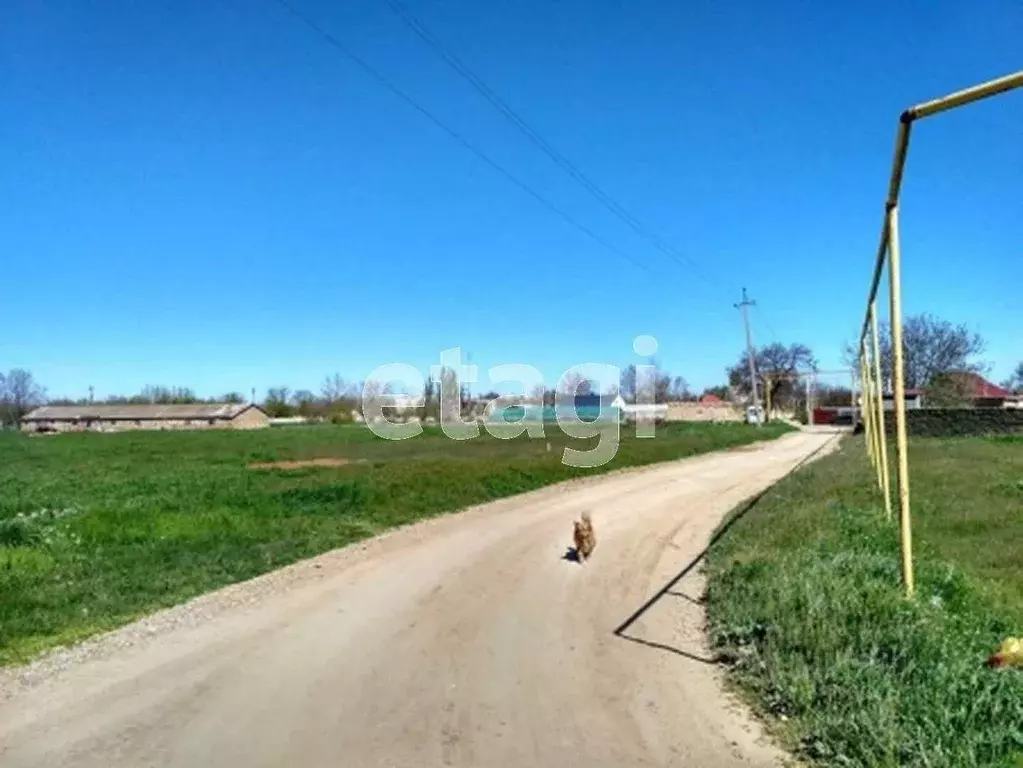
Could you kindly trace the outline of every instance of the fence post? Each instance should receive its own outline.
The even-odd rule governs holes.
[[[901,304],[900,248],[897,204],[892,204],[888,206],[890,315],[893,357],[894,401],[895,415],[900,537],[903,583],[908,597],[912,597],[914,592],[910,510],[910,494],[908,460],[908,444],[906,423],[904,361]]]
[[[866,353],[865,347],[861,344],[859,361],[860,365],[861,419],[864,426],[865,441],[869,458],[873,467],[877,470],[877,455],[875,442],[874,413],[871,403],[869,381],[867,374]]]
[[[884,411],[883,390],[882,382],[879,337],[875,300],[869,305],[869,318],[872,335],[872,347],[873,369],[872,384],[876,390],[876,402],[879,455],[879,462],[881,469],[882,490],[884,496],[886,515],[889,520],[892,516],[889,467],[887,451],[887,438]]]

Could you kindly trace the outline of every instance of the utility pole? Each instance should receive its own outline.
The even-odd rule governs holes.
[[[813,426],[813,414],[811,402],[811,377],[809,374],[806,378],[806,399],[807,421],[807,426]]]
[[[742,301],[734,306],[741,311],[744,323],[749,367],[750,371],[753,403],[755,407],[759,406],[759,401],[756,377],[755,357],[754,352],[748,316],[748,306],[755,306],[755,301],[748,300],[745,286],[742,290]]]

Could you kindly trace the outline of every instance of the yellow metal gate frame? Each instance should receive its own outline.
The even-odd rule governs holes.
[[[876,261],[859,342],[859,365],[862,387],[866,444],[870,458],[877,472],[878,487],[884,496],[886,512],[891,517],[890,483],[885,428],[876,300],[886,257],[889,264],[889,290],[891,337],[893,355],[892,368],[896,447],[896,460],[902,577],[907,597],[914,593],[910,508],[910,491],[905,404],[904,356],[901,299],[901,274],[898,214],[899,196],[912,125],[915,121],[1023,86],[1023,70],[909,108],[900,115],[894,157]]]

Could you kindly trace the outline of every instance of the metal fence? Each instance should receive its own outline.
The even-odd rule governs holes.
[[[876,299],[886,261],[888,266],[895,431],[896,470],[903,584],[909,597],[914,591],[910,505],[910,483],[907,438],[900,271],[899,196],[912,126],[916,121],[1023,86],[1023,70],[906,109],[900,117],[880,239],[859,342],[859,363],[867,449],[876,471],[879,490],[883,493],[886,512],[891,517],[892,507],[883,397]]]

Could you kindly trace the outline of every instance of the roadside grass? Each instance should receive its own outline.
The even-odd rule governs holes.
[[[562,465],[561,448],[592,449],[598,439],[570,439],[555,425],[545,427],[547,439],[497,439],[484,434],[478,439],[454,442],[435,428],[404,442],[382,440],[363,427],[325,425],[243,432],[146,432],[115,434],[79,434],[31,438],[15,434],[0,435],[0,664],[21,663],[51,646],[78,640],[213,589],[373,535],[387,528],[564,480],[772,439],[790,430],[782,424],[759,429],[745,425],[670,424],[659,428],[654,439],[636,439],[623,427],[620,447],[612,462],[591,470]],[[251,463],[340,457],[353,462],[343,466],[261,470],[247,468]]]
[[[1023,672],[985,669],[984,662],[1005,637],[1023,635],[1023,440],[1016,438],[923,439],[911,441],[911,480],[917,599],[902,597],[897,522],[886,520],[861,438],[845,439],[840,450],[779,483],[750,513],[734,522],[712,547],[708,559],[708,614],[712,641],[729,665],[731,680],[789,748],[811,764],[838,766],[1023,766]]]

